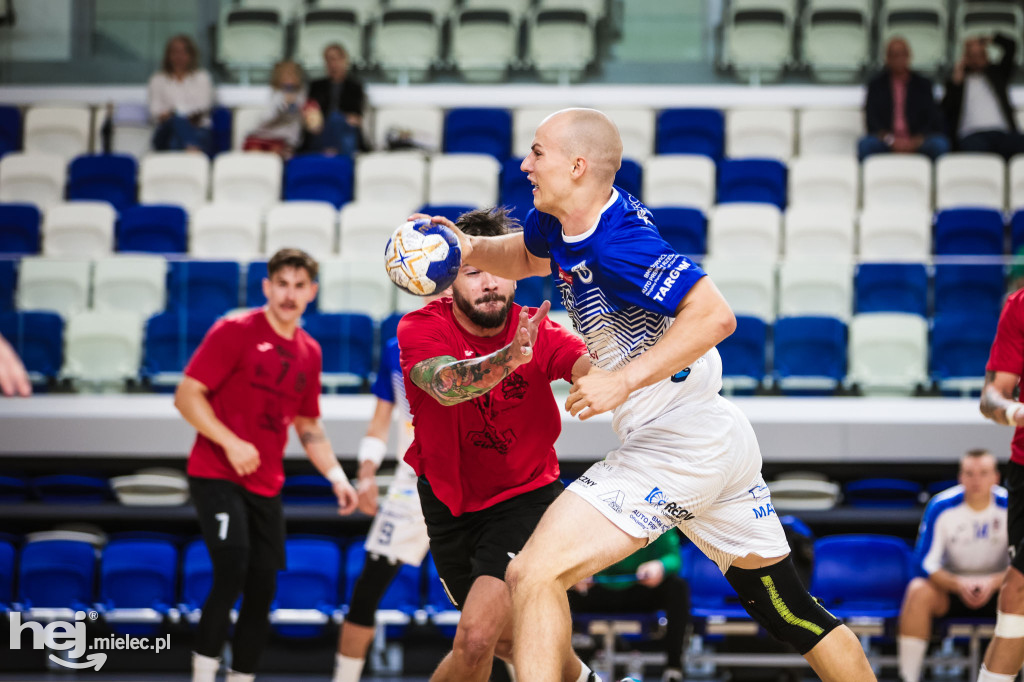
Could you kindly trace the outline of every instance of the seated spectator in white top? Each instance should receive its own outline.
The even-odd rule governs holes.
[[[258,126],[247,135],[243,145],[244,150],[275,152],[285,159],[290,158],[301,141],[304,128],[312,134],[319,133],[323,126],[323,117],[316,102],[307,100],[303,92],[303,75],[300,65],[291,61],[282,61],[275,65],[271,75],[272,92],[269,104]]]
[[[214,96],[212,82],[208,73],[199,66],[198,48],[192,38],[186,35],[177,35],[167,41],[161,70],[153,74],[148,85],[148,101],[150,114],[157,127],[153,136],[153,148],[157,150],[181,150],[211,152],[212,138],[209,115],[213,105]]]
[[[973,616],[995,619],[998,592],[1008,565],[1007,544],[1007,491],[998,485],[999,474],[995,457],[985,450],[971,450],[961,458],[958,485],[937,494],[929,502],[920,525],[916,553],[924,577],[916,577],[908,584],[901,609],[898,642],[898,662],[901,682],[918,682],[931,633],[932,618]]]

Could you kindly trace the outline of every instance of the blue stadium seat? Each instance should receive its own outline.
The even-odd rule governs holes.
[[[393,313],[380,322],[380,327],[379,334],[382,348],[386,345],[389,340],[397,335],[397,327],[402,317],[402,313]]]
[[[182,207],[166,205],[141,205],[127,208],[120,213],[117,225],[117,238],[118,250],[122,252],[144,252],[170,254],[186,252],[188,243],[187,229],[188,215]]]
[[[706,253],[707,241],[707,222],[703,213],[699,210],[694,208],[672,207],[661,207],[652,211],[655,224],[664,240],[671,245],[676,252],[690,256],[698,256]]]
[[[509,110],[496,108],[455,108],[448,111],[444,125],[444,153],[483,153],[492,155],[500,162],[504,162],[511,155],[512,119]]]
[[[373,369],[374,324],[372,318],[365,314],[331,313],[307,315],[304,319],[304,329],[320,344],[323,355],[323,382],[325,386],[333,384],[341,386],[361,386],[368,378]]]
[[[935,220],[934,233],[934,255],[1002,255],[1004,250],[1004,224],[1002,212],[993,209],[971,208],[939,210]]]
[[[430,204],[425,204],[417,211],[431,216],[438,215],[442,216],[456,222],[459,216],[468,211],[474,210],[474,206],[464,205],[452,205]]]
[[[1010,223],[1011,235],[1011,253],[1016,254],[1024,245],[1024,208],[1013,213]]]
[[[9,611],[14,598],[14,588],[15,566],[16,550],[13,544],[5,540],[0,540],[0,614]]]
[[[45,502],[53,504],[70,504],[99,503],[113,498],[109,482],[106,478],[73,474],[56,474],[35,477],[31,480],[30,485],[36,497]]]
[[[9,152],[21,150],[22,122],[22,118],[20,110],[16,106],[0,105],[0,157]]]
[[[340,606],[340,573],[342,561],[342,550],[333,539],[322,537],[289,537],[286,541],[287,569],[278,574],[276,595],[271,608],[270,618],[273,629],[280,636],[293,638],[311,638],[321,634]]]
[[[733,389],[746,390],[756,389],[761,383],[766,375],[766,350],[768,325],[758,317],[737,315],[736,319],[737,325],[734,332],[717,346],[722,359],[723,378]]]
[[[766,159],[726,159],[719,164],[718,191],[718,203],[740,202],[770,203],[781,209],[785,209],[787,193],[787,168],[781,161]]]
[[[217,319],[217,314],[197,313],[180,314],[175,311],[152,316],[147,322],[144,347],[144,357],[142,367],[142,375],[149,378],[158,378],[162,375],[175,375],[180,374],[209,329]]]
[[[953,312],[970,312],[980,314],[1000,314],[1005,287],[1004,271],[1002,265],[975,265],[941,264],[935,266],[934,293],[934,309],[936,315]]]
[[[815,542],[815,557],[810,592],[823,602],[823,606],[839,618],[862,617],[887,620],[897,618],[905,587],[911,577],[911,551],[902,539],[886,536],[865,534],[861,535],[839,535],[822,538]]]
[[[920,503],[918,499],[922,491],[922,486],[917,482],[903,479],[889,478],[868,478],[848,482],[844,489],[844,500],[848,505],[856,507],[874,507],[897,508],[913,507]]]
[[[210,153],[214,156],[231,150],[232,142],[233,113],[230,108],[223,106],[214,106],[211,112],[211,128],[212,136]]]
[[[633,159],[623,158],[620,166],[613,183],[630,194],[634,197],[642,201],[642,165]]]
[[[17,260],[0,260],[0,312],[9,312],[15,309],[14,295],[17,276]]]
[[[81,155],[72,161],[69,167],[67,182],[67,199],[72,200],[89,200],[106,201],[119,211],[136,204],[138,167],[135,159],[127,154]]]
[[[378,610],[401,612],[406,615],[411,615],[422,606],[421,585],[421,567],[403,564],[397,575],[383,596],[378,606]],[[345,568],[345,603],[350,605],[354,585],[362,570],[366,555],[364,546],[365,538],[356,538],[346,547]]]
[[[835,318],[809,316],[779,318],[774,324],[774,360],[773,377],[785,393],[806,390],[834,390],[845,377],[847,354],[847,328],[843,322]]]
[[[534,207],[532,191],[533,187],[527,178],[527,174],[520,170],[521,159],[512,158],[505,161],[502,166],[500,182],[500,193],[499,203],[509,209],[511,216],[521,223],[525,220],[527,213]]]
[[[291,159],[285,167],[284,182],[284,197],[285,201],[296,200],[310,200],[329,202],[337,208],[352,200],[353,192],[354,166],[352,157],[341,155],[335,156],[303,155]]]
[[[213,577],[213,567],[207,548],[202,537],[189,543],[185,549],[181,572],[181,588],[182,600],[179,607],[187,619],[194,624],[198,622],[199,615],[211,588]]]
[[[956,390],[955,384],[966,380],[974,383],[973,389],[980,388],[985,374],[985,368],[998,323],[998,316],[993,314],[945,313],[934,316],[930,347],[930,370],[933,378],[941,387]]]
[[[287,504],[313,505],[336,504],[336,497],[333,492],[333,485],[321,475],[292,475],[286,477],[281,492],[283,502]]]
[[[203,312],[210,314],[222,314],[239,306],[240,265],[236,262],[212,261],[184,261],[170,263],[167,310],[185,312],[192,314]]]
[[[544,300],[551,300],[555,293],[552,289],[550,277],[535,276],[516,281],[515,302],[523,306],[536,307],[540,306]]]
[[[884,312],[903,312],[923,316],[927,316],[928,290],[928,274],[925,265],[912,263],[867,263],[859,265],[855,281],[855,309],[857,313]]]
[[[21,477],[10,474],[0,475],[0,503],[23,502],[29,498],[29,490],[27,482]]]
[[[39,311],[0,313],[0,334],[10,342],[21,358],[32,379],[53,378],[58,375],[63,365],[64,322],[60,315],[55,313]]]
[[[725,619],[738,620],[751,620],[749,615],[743,607],[740,599],[717,565],[707,557],[693,544],[686,544],[681,548],[682,556],[682,575],[688,582],[691,594],[691,616],[700,621]]]
[[[454,636],[454,627],[458,620],[458,611],[449,599],[441,582],[431,553],[427,553],[422,566],[426,583],[426,591],[424,609],[435,623],[442,626],[442,632],[449,636]]]
[[[175,603],[177,578],[178,552],[173,543],[155,539],[112,540],[104,547],[100,569],[100,602],[106,622],[119,634],[152,635],[158,631],[170,609]]]
[[[656,124],[656,140],[655,145],[657,154],[698,154],[708,156],[717,162],[722,158],[724,150],[725,125],[723,113],[716,109],[665,109],[658,114]]]
[[[96,551],[90,543],[77,540],[53,539],[29,542],[22,548],[18,570],[17,590],[19,603],[30,609],[54,609],[89,610],[94,602],[93,588],[95,575]]]
[[[34,204],[10,203],[2,203],[0,207],[0,253],[17,254],[36,254],[40,252],[40,231],[41,217],[40,212]]]

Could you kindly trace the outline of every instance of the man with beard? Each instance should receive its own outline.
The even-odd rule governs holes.
[[[442,298],[404,316],[397,330],[401,360],[415,437],[404,458],[418,475],[418,492],[438,573],[450,600],[462,613],[452,649],[432,676],[432,680],[462,682],[487,681],[494,656],[511,660],[511,599],[503,577],[510,559],[520,550],[548,506],[562,490],[554,444],[560,432],[561,417],[549,383],[560,378],[572,382],[590,371],[590,359],[581,339],[546,318],[549,302],[533,312],[513,303],[516,282],[464,265],[452,287],[452,298]],[[467,234],[492,237],[506,234],[514,224],[503,209],[480,209],[461,215],[457,225]],[[560,678],[566,682],[596,680],[575,655],[566,655]]]

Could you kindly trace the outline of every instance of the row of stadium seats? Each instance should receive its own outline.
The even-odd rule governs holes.
[[[722,37],[722,62],[744,79],[756,74],[762,81],[778,79],[787,68],[805,67],[820,81],[854,80],[864,67],[874,64],[890,38],[900,35],[909,42],[915,68],[925,71],[937,71],[958,57],[964,38],[1000,32],[1020,43],[1024,25],[1024,13],[1018,4],[1009,2],[973,2],[965,0],[882,0],[878,14],[872,0],[732,0],[723,16]],[[1017,59],[1021,63],[1022,53],[1018,50]]]
[[[355,66],[379,66],[389,76],[423,81],[432,67],[454,66],[466,80],[499,82],[510,67],[533,67],[542,80],[577,79],[596,56],[596,23],[605,12],[605,0],[540,0],[538,6],[527,11],[526,3],[490,3],[453,9],[451,1],[409,0],[391,2],[372,13],[359,7],[327,6],[323,3],[304,10],[285,0],[285,9],[264,1],[224,7],[218,26],[217,61],[232,70],[267,69],[288,55],[313,71],[321,70],[323,47],[334,42],[344,44]],[[289,40],[289,24],[295,20],[295,40]],[[520,51],[520,25],[526,49]],[[445,50],[446,26],[449,47]]]

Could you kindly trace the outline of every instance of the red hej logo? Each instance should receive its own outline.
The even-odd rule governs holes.
[[[562,269],[561,266],[558,266],[558,274],[560,279],[567,284],[572,285],[573,281],[573,276]]]

